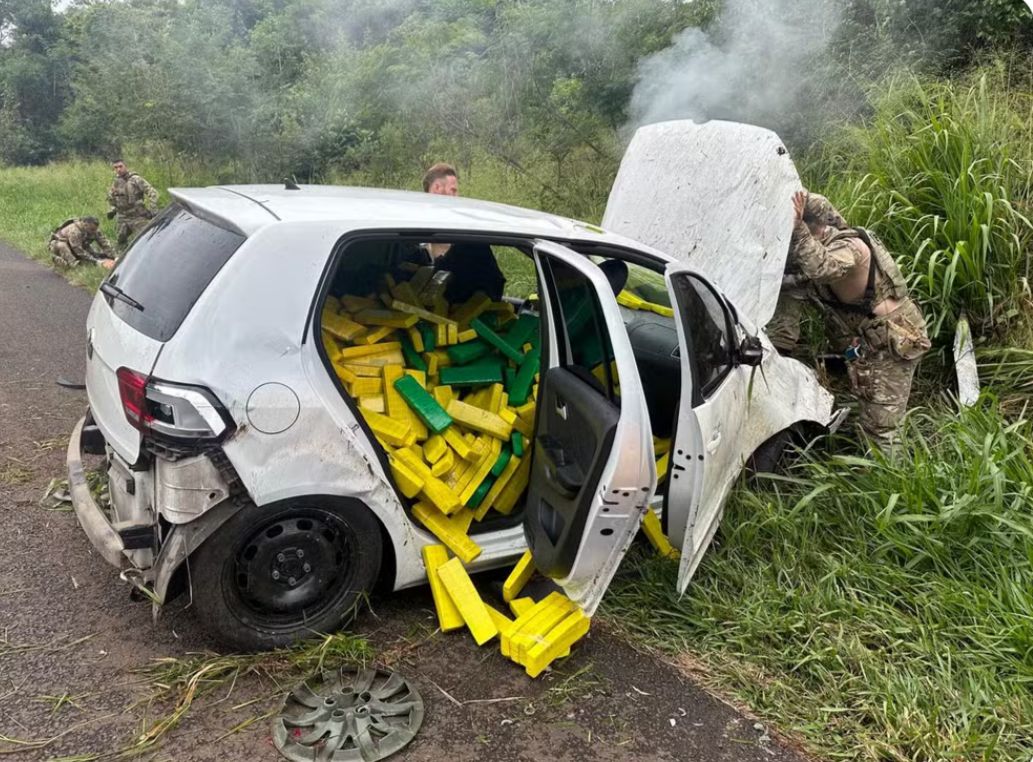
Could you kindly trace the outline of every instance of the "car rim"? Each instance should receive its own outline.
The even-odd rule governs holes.
[[[266,522],[244,540],[235,553],[234,584],[237,600],[247,618],[260,617],[266,625],[288,628],[313,620],[334,609],[352,592],[354,572],[353,555],[355,547],[353,530],[336,513],[319,509],[302,509]]]

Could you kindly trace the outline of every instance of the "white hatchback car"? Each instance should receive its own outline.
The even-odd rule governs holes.
[[[157,604],[188,588],[201,617],[219,637],[241,648],[268,648],[341,626],[376,583],[398,590],[426,580],[420,548],[437,540],[412,518],[411,506],[394,485],[384,453],[331,368],[318,327],[324,301],[369,269],[390,268],[401,245],[431,242],[486,244],[512,268],[526,265],[526,284],[542,297],[520,308],[540,312],[542,358],[530,481],[522,508],[472,530],[482,550],[472,570],[510,563],[530,545],[537,566],[591,615],[648,510],[658,511],[671,542],[682,551],[678,587],[684,590],[716,530],[728,491],[750,457],[800,427],[826,428],[833,421],[832,399],[805,365],[778,355],[760,329],[773,313],[791,230],[791,195],[801,183],[778,137],[762,129],[734,124],[672,122],[639,130],[629,148],[612,191],[602,228],[543,213],[462,198],[354,188],[246,186],[170,190],[174,202],[142,233],[94,299],[87,323],[88,414],[75,428],[67,451],[70,485],[77,518],[97,551]],[[612,350],[620,394],[586,376],[568,333],[559,292],[573,284],[591,297],[595,326]],[[105,455],[112,507],[106,512],[92,499],[83,472],[82,452]],[[672,309],[654,312],[626,309],[614,296],[631,283]],[[658,489],[653,436],[672,438],[669,477]]]

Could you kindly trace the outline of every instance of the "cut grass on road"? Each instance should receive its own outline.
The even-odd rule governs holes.
[[[684,598],[675,591],[677,564],[641,555],[627,563],[604,601],[604,614],[633,636],[703,669],[705,679],[722,690],[731,690],[758,713],[806,739],[812,749],[831,759],[943,760],[947,759],[1030,760],[1033,750],[1033,546],[1033,427],[1028,420],[1009,424],[991,400],[960,414],[948,407],[912,415],[906,431],[906,445],[896,458],[805,455],[786,477],[759,479],[739,487],[728,506],[717,544],[708,553]]]

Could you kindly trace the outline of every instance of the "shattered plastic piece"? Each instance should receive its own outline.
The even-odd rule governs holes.
[[[463,618],[478,645],[483,645],[498,634],[498,628],[485,606],[459,558],[454,558],[437,568],[438,575]]]
[[[342,667],[334,671],[322,671],[319,678],[314,678],[294,688],[288,695],[273,725],[273,742],[281,755],[292,762],[312,762],[316,760],[358,760],[376,762],[400,751],[413,740],[424,719],[424,704],[417,690],[398,673],[366,668]]]

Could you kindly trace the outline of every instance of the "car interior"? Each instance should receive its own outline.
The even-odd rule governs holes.
[[[551,312],[561,317],[566,330],[557,331],[562,365],[540,372],[529,495],[508,515],[489,515],[469,528],[470,534],[511,526],[520,519],[523,505],[534,506],[527,534],[539,567],[559,577],[572,565],[597,480],[609,456],[620,408],[620,384],[607,330],[595,290],[581,272],[546,257],[545,276],[553,282]],[[623,257],[627,252],[595,249],[579,251],[598,265],[618,300],[638,366],[650,416],[658,460],[666,453],[677,417],[681,380],[681,362],[677,330],[662,274]],[[347,302],[348,298],[371,299],[384,291],[385,274],[398,283],[414,278],[415,267],[427,264],[430,246],[412,236],[358,238],[340,245],[332,273],[316,314],[325,316],[326,304]],[[513,315],[539,315],[541,285],[534,267],[530,240],[436,236],[433,245],[439,250],[462,243],[488,245],[507,280],[502,299],[513,306]],[[338,378],[343,397],[349,397],[345,382]],[[336,368],[327,360],[328,372]],[[549,340],[543,331],[539,341]]]

